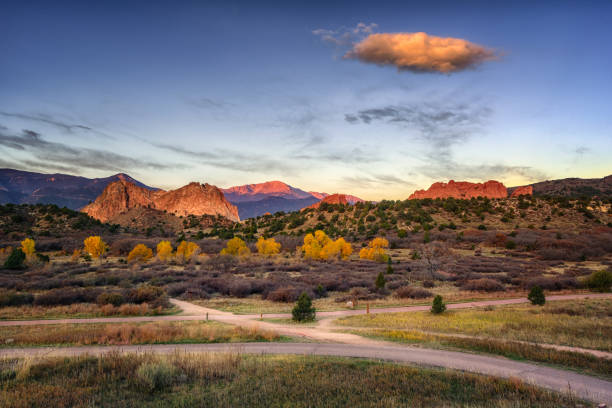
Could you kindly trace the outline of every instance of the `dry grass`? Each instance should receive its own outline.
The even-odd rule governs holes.
[[[612,299],[586,299],[571,301],[554,302],[541,307],[526,305],[507,306],[490,309],[451,310],[439,315],[434,315],[428,312],[408,313],[395,313],[355,316],[339,319],[336,323],[347,326],[392,329],[405,329],[484,336],[502,339],[554,344],[594,349],[612,352]]]
[[[3,327],[0,333],[0,344],[11,346],[72,345],[117,345],[140,344],[169,343],[208,343],[231,342],[266,341],[280,341],[279,335],[273,332],[254,328],[244,328],[213,322],[155,322],[153,323],[91,324],[53,325],[29,326],[17,326]]]
[[[175,308],[165,309],[159,308],[151,308],[148,304],[144,303],[139,305],[131,304],[125,304],[117,307],[110,305],[100,305],[89,303],[79,303],[75,304],[62,306],[30,306],[8,307],[0,308],[0,320],[21,320],[44,319],[67,318],[87,318],[94,317],[127,316],[164,315],[177,313],[179,311]]]
[[[221,354],[180,354],[163,356],[147,354],[133,355],[112,354],[101,357],[84,357],[64,359],[49,359],[39,362],[3,361],[0,365],[0,406],[9,408],[26,407],[80,407],[91,406],[148,407],[157,406],[278,407],[282,406],[303,407],[355,406],[364,407],[416,407],[433,406],[456,407],[570,407],[585,402],[528,385],[516,379],[505,380],[447,370],[428,369],[359,360],[300,356],[262,356],[244,357],[237,353]]]

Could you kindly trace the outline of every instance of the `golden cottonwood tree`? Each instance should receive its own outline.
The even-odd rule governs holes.
[[[304,238],[304,245],[301,247],[304,257],[311,259],[325,260],[335,258],[347,259],[352,252],[352,246],[343,239],[345,238],[339,238],[334,241],[326,235],[324,231],[318,230],[313,234],[307,234]]]
[[[22,252],[27,256],[25,257],[31,258],[35,253],[35,242],[34,240],[30,238],[26,238],[21,242],[21,246]]]
[[[103,255],[106,251],[108,247],[106,243],[102,240],[100,236],[90,236],[84,240],[84,244],[85,250],[92,258],[98,258]]]
[[[176,253],[176,257],[180,260],[187,262],[195,255],[200,251],[200,247],[196,243],[192,242],[185,241],[181,241],[181,242],[177,248]]]
[[[141,262],[143,263],[148,261],[153,257],[153,252],[151,248],[149,248],[143,244],[137,244],[129,254],[127,258],[128,262]]]
[[[259,254],[266,256],[277,255],[280,251],[281,247],[280,243],[276,242],[274,238],[270,238],[266,239],[262,237],[260,237],[257,242],[256,245]]]
[[[170,242],[168,241],[161,241],[157,246],[157,256],[160,261],[165,262],[169,261],[173,256],[173,248]]]
[[[220,253],[222,255],[247,256],[250,255],[251,251],[246,245],[246,244],[241,238],[235,237],[228,241],[226,248],[222,249]]]
[[[367,247],[361,249],[359,255],[361,259],[366,259],[375,261],[380,262],[387,262],[389,257],[386,253],[385,248],[388,248],[389,244],[388,240],[384,238],[377,237],[370,242]]]

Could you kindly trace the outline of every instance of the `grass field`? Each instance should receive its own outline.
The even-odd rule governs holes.
[[[122,323],[118,324],[74,324],[27,326],[13,326],[3,327],[0,333],[0,347],[56,345],[117,345],[167,343],[208,343],[231,342],[268,341],[278,341],[282,338],[275,333],[268,331],[254,328],[250,329],[213,322],[193,322],[186,322]]]
[[[439,315],[434,315],[428,312],[361,315],[348,317],[337,320],[337,324],[346,326],[385,329],[405,329],[439,333],[454,333],[488,337],[507,340],[515,340],[571,346],[607,351],[612,351],[612,299],[586,299],[582,300],[550,302],[543,307],[528,305],[499,306],[494,308],[462,310],[451,310]]]
[[[569,396],[555,393],[524,384],[518,379],[505,380],[446,370],[429,369],[360,360],[296,356],[257,356],[245,357],[235,353],[224,354],[126,355],[111,354],[103,357],[88,357],[53,359],[40,362],[26,361],[3,361],[0,366],[0,407],[75,407],[98,406],[131,407],[183,407],[187,406],[248,407],[426,407],[572,407],[584,403]]]
[[[93,303],[76,303],[78,304],[54,306],[20,306],[4,307],[0,308],[0,320],[22,320],[45,319],[70,318],[84,318],[99,317],[122,316],[165,315],[175,314],[180,312],[179,308],[174,307],[162,309],[158,308],[151,308],[147,304],[135,305],[124,305],[117,307],[110,305],[105,305],[101,306]]]
[[[202,300],[190,300],[190,302],[206,307],[239,314],[280,313],[290,313],[295,303],[287,303],[264,300],[257,295],[242,298],[223,296]],[[439,294],[443,296],[446,302],[453,303],[527,297],[527,291],[517,291],[495,292],[491,293],[481,292],[464,291],[449,283],[439,282],[435,288],[429,289],[434,295]],[[399,299],[390,295],[382,299],[368,300],[358,300],[355,309],[366,309],[367,303],[372,308],[377,308],[420,305],[430,304],[433,297],[424,299]],[[348,310],[346,302],[335,302],[336,298],[349,296],[349,292],[329,292],[328,297],[313,300],[313,306],[319,311],[327,311]],[[547,295],[577,293],[587,293],[586,291],[570,290],[554,292],[547,292]]]

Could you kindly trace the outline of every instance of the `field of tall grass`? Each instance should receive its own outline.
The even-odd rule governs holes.
[[[612,299],[586,299],[582,300],[551,302],[542,307],[529,305],[498,306],[494,308],[459,310],[450,310],[436,316],[428,312],[408,313],[391,313],[371,315],[360,315],[343,318],[336,321],[339,325],[383,329],[400,329],[417,330],[426,332],[463,334],[509,340],[515,340],[571,346],[607,351],[612,351]]]
[[[573,407],[584,402],[567,395],[562,395],[528,385],[517,379],[506,380],[447,370],[430,369],[361,360],[304,356],[243,356],[238,353],[212,354],[177,354],[168,355],[136,354],[127,355],[111,354],[99,357],[57,358],[37,362],[29,360],[7,360],[0,362],[0,406],[9,408],[32,407],[75,407],[104,406],[127,407],[170,407],[203,406],[226,407],[329,407],[333,406],[386,407],[466,407]]]
[[[78,345],[118,345],[168,343],[208,343],[231,342],[268,341],[277,341],[281,339],[277,333],[256,328],[245,328],[214,322],[187,321],[183,322],[122,323],[118,324],[75,324],[2,327],[0,331],[0,347],[5,346]]]
[[[100,305],[93,303],[76,303],[69,305],[45,306],[12,306],[0,308],[0,320],[22,320],[45,319],[68,318],[86,318],[95,317],[128,316],[167,315],[179,312],[178,308],[152,308],[147,303],[139,304],[126,304],[118,306],[108,305]]]

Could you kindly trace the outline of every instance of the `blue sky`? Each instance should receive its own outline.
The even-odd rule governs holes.
[[[101,177],[123,171],[150,185],[171,189],[195,180],[223,187],[278,179],[307,190],[350,193],[369,199],[402,199],[437,180],[499,180],[510,186],[563,177],[601,177],[612,173],[612,57],[611,2],[513,2],[505,6],[479,2],[307,2],[291,5],[284,2],[135,2],[23,2],[0,5],[3,23],[0,27],[0,167]],[[449,73],[424,72],[379,65],[363,58],[342,58],[369,34],[417,33],[462,40],[494,52],[495,57]],[[344,38],[362,22],[372,29]],[[338,40],[335,44],[316,30],[325,30]]]

